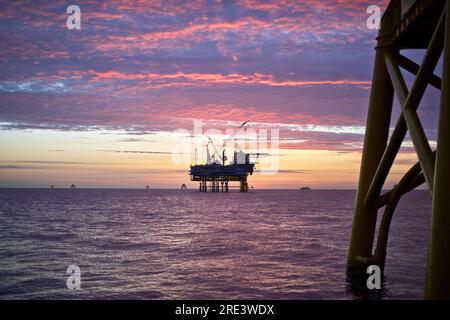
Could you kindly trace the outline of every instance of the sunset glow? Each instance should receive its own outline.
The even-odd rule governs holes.
[[[67,17],[65,4],[49,2],[42,4],[24,1],[0,4],[0,34],[2,45],[0,53],[0,187],[67,187],[73,183],[80,187],[142,188],[149,184],[152,188],[179,188],[182,182],[193,188],[198,186],[189,182],[188,165],[173,163],[171,157],[175,144],[182,139],[175,131],[181,128],[192,133],[194,120],[202,120],[205,129],[231,130],[243,121],[250,120],[250,127],[279,129],[279,166],[277,175],[263,175],[264,165],[257,165],[257,171],[249,181],[256,188],[296,188],[306,185],[316,188],[356,188],[365,127],[365,119],[370,89],[376,31],[366,29],[367,1],[251,1],[192,1],[186,2],[122,1],[102,2],[78,1],[81,11],[81,30],[68,30],[65,23]],[[430,106],[422,108],[425,129],[435,127],[437,93],[429,89],[424,102]],[[402,173],[418,160],[410,144],[405,144],[402,155],[397,160],[394,172]],[[223,134],[214,138],[219,146],[227,136]],[[399,180],[394,173],[388,180],[393,185]],[[431,140],[435,137],[435,131],[427,131]],[[383,9],[388,1],[379,1]]]

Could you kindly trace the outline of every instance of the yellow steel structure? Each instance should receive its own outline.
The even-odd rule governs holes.
[[[374,68],[359,182],[358,186],[350,247],[348,254],[347,269],[350,276],[365,274],[367,265],[375,264],[384,270],[390,222],[401,196],[425,182],[432,195],[432,211],[426,279],[425,297],[431,299],[450,299],[450,17],[450,0],[433,0],[403,1],[398,0],[390,2],[382,18],[377,43]],[[428,84],[441,90],[437,144],[435,152],[431,148],[417,112],[418,107]],[[404,176],[392,190],[382,194],[382,189],[397,154],[408,130],[419,160]],[[425,53],[420,65],[400,54],[402,49],[424,49]],[[394,94],[401,105],[401,113],[389,138],[389,132]],[[401,73],[401,68],[415,75],[415,80],[409,90]],[[378,210],[384,207],[375,249],[374,244]],[[442,78],[433,73],[442,55],[443,65]]]

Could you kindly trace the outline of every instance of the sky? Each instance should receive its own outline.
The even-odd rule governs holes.
[[[179,188],[182,183],[196,187],[189,179],[188,170],[197,148],[197,162],[203,161],[207,134],[217,147],[244,121],[249,121],[249,127],[238,134],[236,140],[227,145],[227,154],[232,153],[236,143],[242,143],[242,148],[268,152],[249,181],[256,188],[296,188],[301,187],[354,189],[357,184],[373,65],[376,30],[367,29],[367,6],[375,4],[384,10],[388,1],[331,0],[327,1],[258,1],[254,0],[232,1],[4,1],[0,2],[0,187],[67,187],[75,183],[77,187],[126,188]],[[429,139],[435,141],[438,93],[428,88],[419,112]],[[386,185],[394,185],[402,175],[417,159],[408,136]],[[81,30],[69,30],[66,25],[68,5],[78,5],[81,12]],[[253,137],[248,132],[260,135],[267,131],[268,142],[250,146]],[[420,62],[421,52],[405,52],[406,56]],[[395,104],[392,125],[397,121],[399,106]],[[202,131],[195,130],[200,122]]]

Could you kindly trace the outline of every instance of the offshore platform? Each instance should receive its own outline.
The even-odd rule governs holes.
[[[425,183],[432,196],[432,208],[425,290],[425,297],[431,299],[450,299],[450,293],[450,106],[450,0],[391,0],[381,20],[381,27],[378,34],[374,68],[359,182],[355,206],[352,233],[347,264],[349,275],[365,274],[367,265],[378,265],[382,271],[385,266],[389,229],[396,207],[403,195]],[[428,84],[440,90],[440,107],[436,151],[432,149],[417,111]],[[408,130],[419,161],[413,165],[390,191],[381,192]],[[400,53],[405,49],[421,49],[425,52],[420,65]],[[400,102],[401,113],[389,138],[394,94]],[[414,75],[415,79],[409,89],[400,68]],[[380,221],[376,246],[374,244],[378,211],[385,207]],[[435,69],[442,56],[442,76],[434,74]]]
[[[235,137],[237,133],[247,125],[248,121],[244,121],[217,149],[214,145],[212,139],[208,137],[209,141],[206,146],[207,156],[207,160],[205,164],[199,164],[191,165],[189,173],[192,181],[199,181],[199,192],[207,192],[208,188],[212,192],[228,192],[230,188],[229,181],[235,181],[239,182],[239,192],[248,192],[248,176],[253,174],[256,162],[251,161],[251,157],[255,155],[258,157],[263,154],[257,153],[246,153],[241,150],[235,152],[231,163],[226,164],[227,158],[225,154],[225,146]],[[210,144],[214,151],[210,155],[209,146]]]

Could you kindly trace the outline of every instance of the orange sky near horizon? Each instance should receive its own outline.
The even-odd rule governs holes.
[[[207,129],[216,128],[222,131],[212,136],[217,146],[226,139],[225,129],[232,130],[244,121],[250,121],[250,127],[279,131],[279,159],[273,155],[261,160],[248,183],[255,188],[298,188],[302,186],[331,189],[355,189],[357,184],[371,82],[377,31],[367,27],[368,3],[362,0],[216,1],[194,0],[182,3],[171,1],[77,1],[81,14],[81,30],[67,29],[67,3],[58,1],[38,2],[24,0],[17,2],[11,1],[0,5],[0,36],[3,45],[0,58],[0,187],[69,187],[72,183],[81,188],[179,188],[182,183],[197,189],[197,184],[189,181],[188,171],[194,157],[189,135],[204,136],[199,148],[204,152],[206,133],[193,130],[195,121],[202,121]],[[434,145],[436,137],[438,89],[428,88],[418,112],[428,138]],[[418,160],[408,135],[385,186],[391,186]],[[173,160],[180,145],[188,150],[188,160],[181,163]],[[411,50],[401,53],[415,61],[420,61],[423,53]],[[391,127],[395,125],[400,109],[395,101]],[[389,1],[381,0],[374,3],[384,10]],[[227,148],[229,159],[234,147],[231,142]],[[406,84],[411,85],[412,77],[405,74]],[[441,63],[435,73],[440,76]]]
[[[176,138],[162,135],[152,135],[145,141],[128,142],[126,135],[116,133],[102,134],[95,132],[54,132],[38,130],[4,132],[0,139],[0,144],[3,151],[0,157],[0,187],[39,187],[46,188],[53,184],[56,188],[66,188],[73,184],[80,188],[145,188],[146,184],[153,188],[178,189],[183,182],[190,188],[197,188],[197,182],[189,182],[189,162],[174,164],[171,153],[179,142]],[[259,189],[269,189],[274,188],[295,189],[305,185],[317,189],[355,189],[359,171],[361,152],[356,150],[348,151],[318,150],[300,150],[280,149],[278,163],[271,157],[260,159],[260,163],[256,165],[256,171],[249,179],[249,185]],[[415,153],[402,153],[399,158],[388,181],[389,187],[397,182],[399,173],[404,172],[416,161]],[[124,147],[130,151],[162,150],[169,154],[115,152]],[[194,161],[192,155],[188,155],[190,160]],[[233,148],[228,148],[227,153],[231,152]]]

